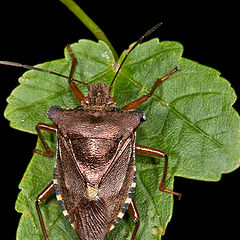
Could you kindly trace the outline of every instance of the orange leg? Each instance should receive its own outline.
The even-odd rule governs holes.
[[[140,219],[139,214],[136,207],[134,199],[133,198],[130,204],[129,203],[129,207],[128,209],[133,220],[135,224],[135,226],[134,230],[132,234],[131,240],[134,240],[136,236],[140,223]]]
[[[159,79],[157,79],[153,86],[151,90],[147,95],[143,95],[143,96],[129,103],[120,109],[125,110],[130,110],[134,109],[138,106],[147,101],[152,95],[156,89],[160,84],[171,76],[176,72],[179,71],[177,67],[176,67],[169,73],[163,77]]]
[[[46,199],[54,192],[54,188],[53,181],[50,182],[50,183],[37,197],[35,204],[39,219],[42,230],[45,240],[50,240],[47,234],[47,233],[43,219],[39,204],[40,204]],[[55,133],[56,135],[57,129],[55,126],[47,124],[42,123],[38,123],[36,127],[36,130],[41,141],[43,145],[46,150],[46,152],[43,152],[36,149],[33,151],[44,156],[49,157],[53,157],[53,152],[48,145],[44,139],[43,134],[42,136],[41,130],[43,130],[47,131],[51,133]]]
[[[136,153],[137,153],[149,156],[164,158],[165,161],[163,175],[159,186],[159,190],[163,191],[164,192],[178,196],[179,198],[183,195],[181,193],[175,192],[171,190],[165,189],[165,182],[167,173],[168,163],[168,157],[164,152],[153,148],[140,145],[136,144]]]
[[[44,138],[40,130],[44,130],[49,132],[52,133],[56,134],[57,128],[53,125],[46,124],[42,123],[38,123],[36,127],[36,130],[41,141],[43,145],[46,150],[46,152],[38,151],[40,150],[34,149],[33,151],[44,156],[49,157],[53,157],[53,152],[48,145],[44,139]]]
[[[43,200],[47,199],[54,191],[54,187],[53,182],[52,180],[49,185],[37,196],[37,200],[36,200],[35,204],[39,219],[42,230],[45,240],[50,240],[47,233],[43,219],[39,204],[43,202]]]
[[[72,64],[69,77],[68,80],[70,86],[79,103],[80,103],[84,100],[84,96],[85,97],[76,84],[72,79],[74,73],[77,65],[78,63],[78,62],[72,51],[70,47],[70,45],[68,45],[66,46],[72,59]]]

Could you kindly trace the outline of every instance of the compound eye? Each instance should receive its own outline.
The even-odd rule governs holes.
[[[83,99],[84,103],[89,104],[89,98],[88,97],[84,97],[84,101]]]
[[[108,105],[110,105],[114,103],[115,101],[115,99],[111,97],[109,97],[108,101]]]

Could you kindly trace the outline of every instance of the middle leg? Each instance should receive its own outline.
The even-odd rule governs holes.
[[[164,152],[157,149],[136,144],[136,153],[137,153],[149,156],[164,158],[165,162],[164,165],[164,169],[161,181],[159,186],[159,190],[163,191],[164,192],[178,196],[179,198],[183,195],[181,193],[175,192],[171,190],[165,189],[165,182],[167,173],[168,163],[168,156]]]
[[[57,133],[57,129],[56,126],[43,123],[38,123],[36,126],[36,130],[39,137],[42,143],[44,148],[45,148],[46,152],[39,151],[38,149],[34,149],[33,152],[40,154],[47,157],[53,157],[53,152],[48,145],[45,140],[41,132],[41,130],[44,130],[49,132],[52,133],[56,134]]]

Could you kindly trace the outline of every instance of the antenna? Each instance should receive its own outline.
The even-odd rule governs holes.
[[[137,40],[137,41],[127,52],[127,53],[121,63],[117,70],[111,83],[109,87],[109,94],[112,88],[112,86],[121,68],[127,57],[135,47],[141,43],[144,39],[146,37],[156,30],[156,29],[162,25],[162,22],[160,22],[149,30]]]
[[[44,72],[59,76],[65,78],[69,79],[69,77],[58,73],[43,69],[35,67],[32,66],[19,63],[7,61],[0,61],[0,64],[5,65],[17,67],[33,70]],[[70,78],[70,80],[77,82],[84,85],[89,86],[89,84],[76,79]]]

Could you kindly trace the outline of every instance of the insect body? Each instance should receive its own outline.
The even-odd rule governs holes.
[[[133,197],[136,181],[135,152],[165,159],[165,165],[162,179],[159,188],[164,192],[181,196],[181,194],[164,188],[168,162],[168,157],[163,151],[135,144],[136,130],[145,118],[144,113],[135,108],[148,100],[161,82],[167,79],[179,69],[175,68],[169,73],[155,82],[149,94],[143,96],[133,101],[121,108],[116,107],[110,93],[112,85],[120,69],[129,53],[149,34],[159,26],[159,24],[144,34],[128,52],[120,65],[110,86],[100,82],[96,82],[92,86],[72,78],[78,61],[68,45],[67,48],[72,59],[72,65],[69,77],[61,76],[68,78],[69,84],[81,106],[71,109],[53,106],[48,110],[47,117],[52,120],[54,125],[39,123],[36,128],[39,137],[46,151],[42,152],[35,149],[34,151],[45,156],[53,156],[53,152],[44,140],[41,130],[48,131],[57,135],[56,163],[54,168],[53,181],[37,196],[36,207],[45,240],[50,239],[46,230],[40,208],[40,203],[55,191],[57,199],[63,213],[76,231],[81,240],[104,240],[107,234],[120,220],[128,209],[135,223],[135,228],[130,239],[134,240],[139,226],[139,217]],[[84,96],[74,81],[87,85],[89,91],[88,96]],[[0,61],[1,64],[10,65],[44,71],[44,70],[22,64]],[[49,72],[58,75],[57,73]]]
[[[51,107],[48,112],[48,116],[53,122],[57,128],[58,149],[53,183],[56,191],[58,201],[62,207],[65,216],[70,220],[72,225],[76,230],[81,239],[104,239],[107,233],[120,219],[131,201],[135,187],[136,181],[136,174],[134,154],[135,136],[134,130],[139,126],[144,117],[143,113],[137,110],[129,112],[115,108],[103,109],[85,109],[83,108],[68,110],[56,107]]]

